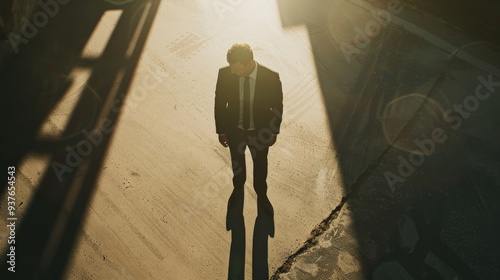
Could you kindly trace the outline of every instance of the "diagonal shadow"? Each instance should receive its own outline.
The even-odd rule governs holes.
[[[43,175],[17,231],[16,240],[16,276],[20,279],[63,279],[66,267],[96,186],[97,180],[118,120],[136,68],[158,8],[159,1],[134,1],[124,6],[115,6],[98,1],[73,1],[60,8],[59,13],[26,44],[19,47],[19,53],[8,60],[6,67],[7,71],[1,81],[4,103],[2,110],[10,117],[2,119],[2,132],[9,131],[11,136],[3,141],[2,167],[19,165],[28,152],[50,155],[51,165]],[[71,70],[77,67],[87,67],[92,73],[60,138],[39,141],[37,134],[43,122],[59,101],[63,98],[72,82],[67,78]],[[81,58],[82,51],[104,13],[109,8],[121,9],[122,13],[102,54],[90,64]],[[73,162],[59,173],[53,169],[54,163],[68,164],[68,148],[75,149],[87,145],[88,150],[81,154],[80,159]],[[5,260],[2,264],[2,273],[8,272]],[[84,130],[91,133],[85,135]]]
[[[399,154],[409,155],[411,150],[401,149],[393,144],[401,139],[424,139],[434,127],[447,127],[440,120],[442,113],[433,99],[447,99],[437,94],[453,68],[465,68],[448,56],[441,60],[441,51],[409,33],[395,27],[387,26],[371,38],[358,44],[359,50],[346,56],[346,45],[340,44],[355,36],[355,27],[367,21],[356,21],[360,8],[352,3],[369,2],[381,9],[389,1],[316,1],[312,4],[304,0],[287,1],[277,0],[283,27],[287,28],[300,25],[307,29],[319,83],[330,126],[330,130],[346,195],[337,209],[332,212],[326,221],[332,221],[349,201],[352,229],[344,244],[337,245],[347,252],[349,246],[341,247],[349,243],[358,250],[349,254],[360,264],[361,271],[338,277],[348,279],[373,279],[375,270],[383,260],[384,250],[394,250],[394,242],[398,243],[398,229],[403,215],[408,215],[417,223],[416,230],[423,237],[414,245],[415,254],[411,255],[406,251],[400,262],[412,259],[403,265],[416,280],[443,274],[425,263],[430,251],[460,278],[473,279],[477,278],[469,262],[442,241],[443,223],[437,221],[441,217],[450,217],[452,207],[459,208],[460,192],[474,192],[475,182],[469,171],[471,167],[465,158],[463,149],[468,146],[453,136],[447,145],[442,145],[433,157],[426,158],[427,162],[421,168],[421,176],[415,175],[404,182],[407,188],[390,192],[383,172],[398,165]],[[405,122],[407,126],[399,126],[391,132],[396,135],[392,142],[387,137],[387,128],[383,125],[385,111],[394,101],[407,93],[423,92],[420,107],[413,112],[411,118],[397,121]],[[438,215],[430,225],[423,223],[418,213],[436,204],[453,204]],[[289,271],[290,262],[278,269],[278,273]],[[422,55],[408,59],[407,53]],[[340,223],[339,230],[345,230],[348,226]],[[426,55],[431,57],[429,65],[425,64]],[[452,131],[446,130],[446,135],[454,135]],[[336,262],[334,258],[324,262]],[[374,19],[368,13],[369,21]],[[493,259],[488,260],[490,266]],[[477,77],[467,77],[471,80]]]
[[[487,0],[483,0],[476,2],[442,0],[444,1],[414,0],[412,4],[425,11],[436,15],[440,18],[457,26],[470,36],[479,40],[487,40],[493,42],[499,43],[500,39],[495,33],[500,32],[500,23],[497,18],[500,13],[500,6],[497,1]]]

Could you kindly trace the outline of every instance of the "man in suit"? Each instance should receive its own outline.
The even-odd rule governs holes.
[[[219,136],[219,142],[225,147],[229,147],[232,163],[234,189],[229,199],[228,208],[232,209],[239,195],[243,194],[243,188],[246,178],[245,151],[248,146],[252,156],[254,167],[254,188],[257,194],[258,207],[268,214],[273,215],[274,211],[267,195],[267,182],[268,164],[267,157],[269,149],[276,142],[282,120],[283,104],[283,96],[281,82],[278,74],[259,64],[254,60],[252,50],[248,44],[235,44],[227,51],[227,61],[230,65],[219,70],[215,94],[215,114],[216,132]]]

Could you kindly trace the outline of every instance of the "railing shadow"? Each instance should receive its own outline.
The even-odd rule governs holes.
[[[159,5],[159,1],[135,1],[123,6],[115,6],[102,1],[73,1],[59,7],[58,13],[25,44],[19,46],[19,52],[7,61],[6,74],[1,81],[4,103],[2,110],[8,114],[2,120],[2,133],[10,132],[10,137],[3,140],[2,168],[9,166],[19,166],[25,156],[31,153],[49,155],[51,164],[43,175],[17,231],[16,240],[16,278],[21,279],[58,279],[63,278],[70,254],[80,230],[111,140],[140,57]],[[92,71],[90,77],[59,138],[40,140],[37,135],[43,122],[65,94],[73,81],[67,79],[71,70],[77,68],[85,68]],[[81,58],[82,51],[104,13],[109,8],[123,10],[121,15],[101,56],[90,62]],[[70,149],[84,151],[78,160],[68,162]],[[2,274],[9,273],[7,269],[8,264],[4,261],[2,265]],[[61,168],[62,172],[57,172],[55,166]]]

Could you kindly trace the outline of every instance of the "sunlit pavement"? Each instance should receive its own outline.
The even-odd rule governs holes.
[[[369,1],[323,1],[313,6],[301,1],[201,1],[161,1],[134,75],[118,71],[116,77],[108,77],[103,67],[97,82],[131,77],[131,84],[109,145],[89,208],[66,274],[67,279],[226,279],[230,262],[231,232],[226,231],[226,205],[232,190],[229,151],[218,143],[213,119],[214,93],[218,67],[226,66],[225,53],[233,42],[246,42],[253,46],[256,61],[280,73],[284,94],[284,116],[281,133],[269,156],[268,195],[274,207],[274,237],[268,237],[268,274],[283,279],[498,279],[499,244],[498,236],[499,136],[499,47],[471,40],[433,18],[424,16],[395,1],[372,7]],[[70,75],[75,93],[85,88],[93,67],[107,65],[98,60],[123,13],[117,7],[104,14],[82,51],[80,61]],[[55,172],[52,158],[28,154],[18,168],[19,199],[28,202],[43,173]],[[253,241],[257,212],[252,176],[247,177],[244,204],[244,270],[248,280],[252,275]],[[41,124],[39,134],[45,137],[63,130],[65,117],[77,98],[74,94]],[[143,8],[131,16],[143,24]],[[124,64],[134,50],[125,49]],[[109,91],[121,93],[110,83]]]

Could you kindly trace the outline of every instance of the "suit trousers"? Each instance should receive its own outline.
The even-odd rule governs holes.
[[[257,131],[244,131],[240,129],[229,133],[227,133],[228,145],[230,150],[233,174],[233,184],[234,188],[242,188],[246,180],[246,172],[245,153],[247,146],[249,149],[253,160],[254,188],[258,196],[265,196],[267,193],[267,187],[268,161],[267,159],[269,147],[262,139],[259,139]]]

